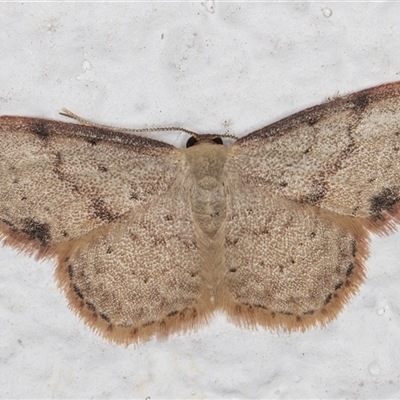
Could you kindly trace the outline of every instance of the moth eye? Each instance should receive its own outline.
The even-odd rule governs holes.
[[[188,148],[194,146],[198,141],[195,137],[191,136],[188,140],[186,144],[186,148]]]
[[[213,141],[213,142],[217,144],[223,145],[223,141],[222,138],[218,137],[211,140]]]

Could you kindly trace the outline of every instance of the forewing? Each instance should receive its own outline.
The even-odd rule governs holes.
[[[181,175],[172,188],[153,202],[152,206],[139,212],[128,212],[121,219],[90,233],[76,243],[71,243],[62,253],[57,270],[57,277],[61,286],[65,290],[71,306],[84,320],[88,325],[94,328],[102,335],[114,341],[125,344],[145,340],[154,335],[165,336],[172,332],[195,327],[206,320],[207,314],[212,308],[200,268],[201,263],[196,236],[193,227],[186,181]]]
[[[398,204],[400,196],[400,83],[391,83],[332,100],[325,104],[305,110],[255,132],[237,141],[232,148],[232,157],[228,161],[229,167],[238,171],[243,180],[253,186],[262,187],[278,195],[306,204],[316,205],[328,210],[345,215],[370,219],[369,227],[385,228],[385,222],[398,215]]]
[[[342,227],[349,225],[344,221],[333,219],[331,214],[312,207],[276,197],[262,188],[252,187],[238,180],[230,179],[229,190],[232,194],[227,201],[226,241],[225,245],[226,263],[224,308],[234,321],[242,325],[259,325],[272,328],[283,327],[287,329],[303,329],[316,324],[324,324],[333,319],[349,299],[357,290],[364,277],[363,262],[366,256],[366,230],[360,225],[354,224],[351,230]]]
[[[175,178],[179,164],[179,154],[174,147],[157,141],[122,133],[104,130],[98,128],[33,118],[11,117],[0,117],[0,231],[10,244],[26,250],[45,254],[51,246],[85,234],[147,204],[153,196],[158,196],[168,190]]]

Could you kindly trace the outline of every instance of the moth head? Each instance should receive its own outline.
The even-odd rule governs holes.
[[[196,137],[192,136],[187,140],[186,147],[187,148],[194,146],[200,143],[205,142],[213,143],[219,145],[223,145],[223,141],[221,137],[217,137],[212,135],[204,135],[200,136],[200,135]]]

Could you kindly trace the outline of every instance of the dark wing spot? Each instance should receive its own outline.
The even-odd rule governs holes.
[[[41,243],[42,246],[46,246],[51,239],[50,231],[48,223],[41,223],[29,218],[28,218],[23,221],[24,227],[22,230],[22,232],[28,235],[30,240],[38,239]]]
[[[104,313],[101,313],[99,314],[101,318],[108,322],[110,322],[110,318]]]
[[[379,216],[382,212],[382,211],[390,209],[399,199],[399,198],[393,189],[389,188],[384,188],[378,195],[371,198],[370,203],[370,213],[374,216]]]
[[[316,116],[312,114],[307,117],[307,123],[311,126],[315,125],[319,120],[320,119]]]
[[[335,286],[335,291],[341,288],[343,284],[343,281],[339,281]]]
[[[346,273],[346,275],[348,278],[351,274],[354,268],[354,264],[352,263],[350,263],[348,267]]]
[[[89,143],[89,144],[93,146],[97,145],[100,140],[101,139],[93,138],[85,138],[83,139]]]
[[[167,317],[171,317],[177,315],[178,313],[178,311],[172,311],[168,313],[167,316]]]
[[[35,135],[41,139],[44,140],[48,139],[49,133],[44,123],[40,122],[35,122],[30,125],[30,131]]]
[[[68,270],[68,274],[70,279],[72,279],[74,274],[73,266],[70,263],[67,268]]]
[[[185,247],[189,249],[189,250],[193,250],[198,248],[197,247],[196,243],[192,241],[188,241],[184,240],[182,243],[186,246]]]
[[[65,179],[65,175],[61,168],[62,166],[62,159],[60,151],[55,154],[56,157],[55,164],[53,171],[61,181],[64,181]]]
[[[0,221],[7,225],[11,227],[15,226],[14,225],[13,223],[5,219],[0,219]]]
[[[312,185],[310,193],[303,198],[303,201],[310,204],[315,204],[317,203],[324,198],[325,194],[325,183],[321,181],[314,181]]]
[[[236,238],[232,240],[228,238],[226,240],[226,245],[228,246],[232,246],[237,244],[239,240],[240,239]]]
[[[364,110],[368,105],[370,101],[369,97],[367,94],[363,93],[361,94],[359,94],[353,101],[355,111],[359,113],[363,112]]]
[[[326,305],[331,301],[332,297],[332,293],[329,293],[326,297],[324,301],[324,305]]]
[[[133,326],[131,323],[122,322],[122,323],[117,324],[118,327],[127,328],[129,328]]]
[[[139,196],[134,192],[131,192],[130,197],[131,200],[139,200]]]
[[[108,170],[108,168],[106,166],[102,165],[98,165],[98,167],[99,171],[103,172],[107,172]]]
[[[116,216],[111,213],[107,208],[106,204],[103,200],[98,198],[99,199],[95,199],[92,206],[93,206],[95,216],[102,220],[106,222],[110,222],[116,218]]]
[[[94,304],[90,302],[86,301],[86,305],[88,308],[90,310],[94,312],[96,310]]]
[[[352,240],[351,245],[351,253],[353,257],[355,257],[357,249],[356,242],[355,240]]]
[[[142,323],[142,327],[145,327],[153,325],[155,322],[154,320],[152,321],[147,322],[143,324]]]
[[[79,287],[75,284],[73,285],[73,289],[79,298],[80,297],[82,300],[84,297]]]
[[[314,314],[314,310],[309,310],[302,313],[305,315],[310,315]]]

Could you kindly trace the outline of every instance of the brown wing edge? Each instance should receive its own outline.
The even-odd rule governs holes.
[[[30,134],[35,135],[45,142],[53,137],[73,137],[80,138],[94,145],[100,141],[112,142],[118,145],[133,147],[138,151],[145,153],[151,153],[158,150],[175,150],[175,147],[167,143],[127,133],[108,130],[100,128],[76,124],[37,118],[14,116],[0,116],[0,130],[4,134],[14,135],[16,141],[18,133]],[[46,224],[36,223],[26,231],[16,229],[11,221],[0,218],[0,239],[3,244],[14,248],[38,259],[55,257],[57,253],[56,246],[51,240],[50,232]]]
[[[175,150],[175,147],[167,143],[127,133],[108,130],[100,128],[76,124],[37,118],[14,116],[0,116],[0,131],[4,134],[14,135],[16,141],[19,133],[30,134],[35,135],[45,142],[53,137],[73,137],[80,138],[94,145],[100,141],[112,142],[118,145],[133,147],[138,151],[145,153],[151,153],[158,150]],[[56,253],[47,225],[38,223],[26,232],[16,229],[11,221],[0,218],[0,239],[2,243],[25,253],[38,259],[55,257]]]
[[[176,314],[166,317],[161,321],[145,327],[135,328],[118,327],[100,318],[97,313],[92,312],[85,307],[82,300],[71,286],[68,271],[68,254],[78,250],[78,240],[73,240],[59,244],[51,244],[45,226],[40,227],[35,231],[25,232],[15,229],[10,221],[0,220],[0,240],[3,244],[33,257],[37,260],[44,259],[57,259],[57,264],[54,274],[59,288],[65,293],[71,310],[75,311],[80,319],[102,337],[119,344],[123,344],[127,346],[131,344],[137,345],[142,342],[150,340],[154,337],[165,339],[173,333],[184,332],[191,330],[195,330],[209,322],[210,310],[198,307],[182,310]],[[176,149],[172,145],[159,141],[131,134],[71,123],[36,118],[12,116],[0,116],[0,124],[3,128],[9,126],[10,134],[16,131],[29,132],[36,135],[46,142],[52,136],[79,137],[94,144],[100,141],[107,141],[123,145],[134,146],[150,152],[156,149]]]
[[[127,346],[132,345],[136,347],[145,342],[156,338],[160,340],[164,340],[174,333],[185,333],[189,331],[195,331],[208,324],[210,318],[213,312],[207,304],[199,304],[198,306],[185,309],[171,315],[165,316],[161,321],[155,321],[151,324],[147,326],[119,326],[106,319],[98,312],[94,306],[86,303],[82,295],[74,289],[70,278],[69,261],[69,256],[74,253],[80,251],[80,246],[85,246],[84,242],[81,237],[80,240],[73,241],[62,245],[58,247],[57,256],[57,265],[54,273],[57,284],[59,288],[65,295],[67,299],[69,308],[76,313],[77,317],[81,320],[98,335],[105,339],[115,343]]]
[[[3,243],[29,255],[34,256],[35,260],[57,258],[57,266],[55,272],[55,277],[59,288],[65,293],[71,310],[75,311],[82,320],[99,335],[111,341],[127,346],[131,344],[137,345],[156,337],[164,341],[170,334],[194,331],[207,324],[212,316],[214,310],[192,308],[183,311],[173,316],[167,317],[162,321],[151,326],[138,328],[121,328],[103,320],[85,307],[82,300],[71,287],[68,271],[67,256],[77,249],[77,241],[68,242],[58,246],[45,246],[37,237],[31,238],[25,233],[14,231],[7,224],[0,222],[0,238]],[[232,322],[239,326],[247,328],[257,328],[258,326],[276,331],[304,331],[312,327],[318,326],[322,328],[334,320],[344,307],[357,293],[366,276],[364,264],[369,254],[369,231],[379,235],[387,235],[396,230],[396,222],[400,222],[400,204],[398,203],[374,220],[368,220],[335,216],[335,221],[354,234],[356,241],[356,254],[351,273],[343,286],[334,292],[332,300],[319,311],[312,315],[290,316],[239,303],[222,308]]]
[[[22,131],[29,132],[36,135],[44,141],[49,140],[52,136],[67,137],[79,137],[95,145],[99,141],[104,141],[116,143],[123,145],[134,146],[145,150],[164,149],[169,148],[174,149],[175,147],[165,142],[115,130],[110,130],[97,127],[82,125],[74,123],[68,123],[60,121],[30,117],[12,116],[0,116],[0,127],[9,126],[11,131]]]
[[[352,271],[343,287],[336,291],[327,305],[323,306],[319,312],[312,315],[298,316],[279,315],[271,311],[257,309],[253,306],[246,306],[238,304],[225,310],[233,322],[239,326],[254,327],[260,326],[275,330],[294,331],[299,330],[303,331],[314,326],[324,327],[337,317],[343,308],[358,291],[366,276],[364,264],[369,254],[370,233],[382,236],[390,235],[397,230],[397,226],[400,222],[400,199],[389,196],[385,198],[379,198],[379,211],[364,219],[337,216],[333,219],[355,235],[357,249]],[[298,124],[314,124],[325,115],[326,111],[333,112],[346,109],[362,111],[370,102],[377,101],[395,96],[400,96],[400,81],[381,85],[356,92],[343,97],[338,97],[323,104],[314,106],[255,131],[236,141],[235,145],[239,146],[268,137],[279,137]]]
[[[212,309],[205,304],[183,310],[173,315],[167,316],[162,320],[148,326],[130,327],[120,327],[103,319],[95,309],[91,311],[73,288],[69,275],[68,263],[69,255],[79,250],[80,246],[84,246],[85,242],[83,237],[56,245],[46,245],[39,239],[19,231],[14,230],[4,222],[0,222],[0,239],[2,243],[39,260],[44,259],[56,259],[56,265],[54,276],[58,287],[66,296],[69,308],[76,313],[78,317],[98,335],[113,342],[127,346],[131,344],[137,345],[155,338],[164,340],[173,333],[185,333],[189,331],[195,331],[201,327],[207,325],[213,313]]]
[[[330,113],[341,110],[348,109],[361,111],[371,102],[400,95],[400,81],[398,81],[366,89],[340,97],[335,98],[322,104],[310,107],[250,133],[236,141],[234,146],[247,144],[245,142],[257,141],[262,138],[269,137],[279,137],[295,126],[301,124],[307,123],[312,125],[325,115],[328,109]]]
[[[262,306],[242,304],[238,302],[227,301],[221,308],[228,315],[228,319],[237,326],[244,328],[256,329],[260,327],[269,330],[279,332],[305,331],[313,327],[324,328],[333,321],[358,292],[366,277],[366,272],[365,263],[369,255],[369,234],[361,220],[356,220],[346,217],[335,217],[335,222],[344,228],[352,234],[355,241],[354,259],[348,269],[346,281],[332,292],[325,301],[321,308],[310,313],[303,313],[299,315],[283,313],[280,313]],[[326,213],[326,218],[332,218],[328,213]],[[323,210],[321,214],[325,214]]]
[[[46,259],[50,259],[55,257],[57,253],[56,247],[47,243],[47,235],[45,227],[41,229],[39,226],[36,231],[32,231],[29,233],[25,233],[21,231],[14,229],[9,222],[0,221],[0,240],[2,244],[11,247],[19,252],[23,252],[29,256],[33,256],[35,260]]]
[[[397,225],[400,224],[400,199],[398,199],[394,202],[389,199],[383,199],[383,202],[388,201],[386,209],[382,209],[382,211],[372,216],[367,219],[362,219],[363,223],[367,230],[374,234],[381,236],[387,236],[397,231],[398,228]]]

